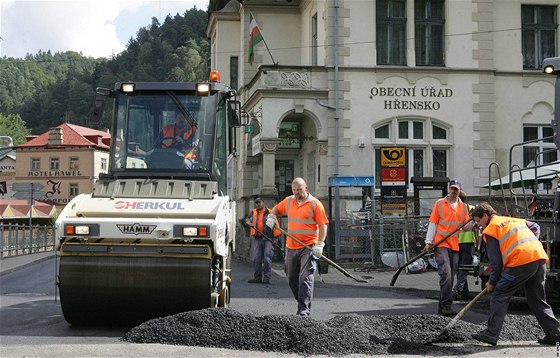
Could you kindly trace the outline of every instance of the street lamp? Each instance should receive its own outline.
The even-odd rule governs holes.
[[[542,65],[543,73],[548,74],[555,74],[556,76],[555,88],[554,99],[554,117],[552,121],[553,135],[553,140],[556,146],[556,147],[560,149],[560,137],[559,133],[560,117],[560,57],[553,57],[544,59]]]
[[[558,127],[560,124],[560,57],[553,57],[544,59],[542,65],[544,73],[549,74],[556,74],[556,78],[554,96],[554,117],[552,121],[553,135],[553,140],[557,148],[560,149],[560,136],[558,133]],[[560,212],[560,182],[557,182],[557,186],[555,194],[554,205],[553,209],[554,213],[555,221],[557,220]]]

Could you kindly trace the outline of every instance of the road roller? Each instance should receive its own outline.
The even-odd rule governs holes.
[[[55,224],[57,259],[56,283],[65,320],[74,325],[117,324],[137,324],[146,320],[190,310],[214,307],[228,307],[230,299],[231,261],[235,238],[235,203],[231,198],[232,169],[235,158],[235,129],[240,126],[241,107],[234,91],[219,82],[219,75],[212,71],[210,81],[194,83],[120,82],[112,89],[96,88],[96,116],[103,116],[104,102],[112,105],[111,146],[107,171],[99,175],[91,193],[81,194],[72,199],[61,212]],[[102,158],[93,157],[94,165],[102,166]]]

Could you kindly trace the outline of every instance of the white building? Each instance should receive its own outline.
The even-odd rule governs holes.
[[[312,193],[322,199],[328,197],[328,178],[336,176],[375,176],[378,197],[381,172],[380,147],[407,147],[407,193],[411,198],[414,187],[408,180],[412,177],[445,177],[461,179],[465,190],[470,196],[486,195],[489,190],[480,188],[489,181],[489,165],[494,162],[499,164],[502,176],[508,173],[510,149],[513,144],[552,135],[554,77],[542,74],[541,67],[542,58],[558,56],[559,0],[261,0],[229,1],[211,0],[207,34],[211,40],[212,68],[220,71],[223,81],[236,88],[254,132],[242,134],[238,144],[239,160],[235,178],[239,188],[237,199],[259,195],[275,199],[291,194],[289,183],[295,175],[305,178]],[[514,152],[511,164],[528,165],[532,162],[550,162],[558,159],[558,151],[553,150],[544,156],[536,156],[537,147],[555,148],[552,141],[532,143]],[[254,17],[265,40],[255,47],[255,63],[248,63],[249,25],[250,13]]]

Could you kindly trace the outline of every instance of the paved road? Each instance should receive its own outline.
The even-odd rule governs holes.
[[[298,357],[298,355],[289,355],[266,352],[251,352],[221,349],[150,344],[132,344],[120,342],[120,338],[127,330],[91,328],[77,328],[69,325],[63,320],[58,303],[54,302],[51,291],[42,295],[40,291],[49,291],[53,287],[41,289],[37,282],[37,292],[22,292],[24,286],[17,286],[20,292],[4,292],[14,279],[34,270],[51,271],[54,275],[54,262],[52,253],[0,260],[0,285],[2,292],[0,323],[1,357],[151,357],[158,356],[173,357],[178,356],[241,357]],[[322,275],[323,283],[317,276],[316,295],[312,314],[315,319],[326,320],[336,315],[349,313],[364,314],[388,314],[433,313],[437,307],[437,279],[432,290],[425,287],[422,291],[403,287],[412,287],[419,282],[415,275],[401,275],[395,287],[388,287],[393,272],[358,273],[351,271],[353,275],[371,275],[375,277],[366,284],[355,282],[331,268],[328,274]],[[250,264],[234,260],[234,281],[231,308],[241,312],[257,314],[294,314],[296,306],[283,276],[280,264],[276,264],[272,285],[258,285],[245,283],[251,276]],[[558,357],[558,348],[538,345],[534,342],[500,342],[497,347],[479,346],[477,352],[466,357],[514,356],[533,357]],[[483,309],[466,314],[465,319],[473,323],[483,323],[487,317]],[[352,355],[348,357],[364,357],[361,355]],[[25,317],[33,317],[25,323]],[[407,357],[401,354],[393,357]],[[15,316],[14,321],[7,320]]]

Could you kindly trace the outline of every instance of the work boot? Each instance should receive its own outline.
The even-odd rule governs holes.
[[[498,338],[493,336],[486,330],[484,330],[477,333],[471,335],[475,340],[495,346],[497,343]]]
[[[548,345],[557,345],[560,341],[560,329],[559,331],[550,333],[547,333],[543,338],[539,338],[537,342],[543,344]]]
[[[438,311],[438,315],[446,316],[447,317],[454,317],[456,314],[457,313],[450,308],[452,307],[446,306],[442,306],[444,307],[439,307]]]
[[[250,283],[262,283],[262,280],[260,279],[251,279],[246,282]]]

